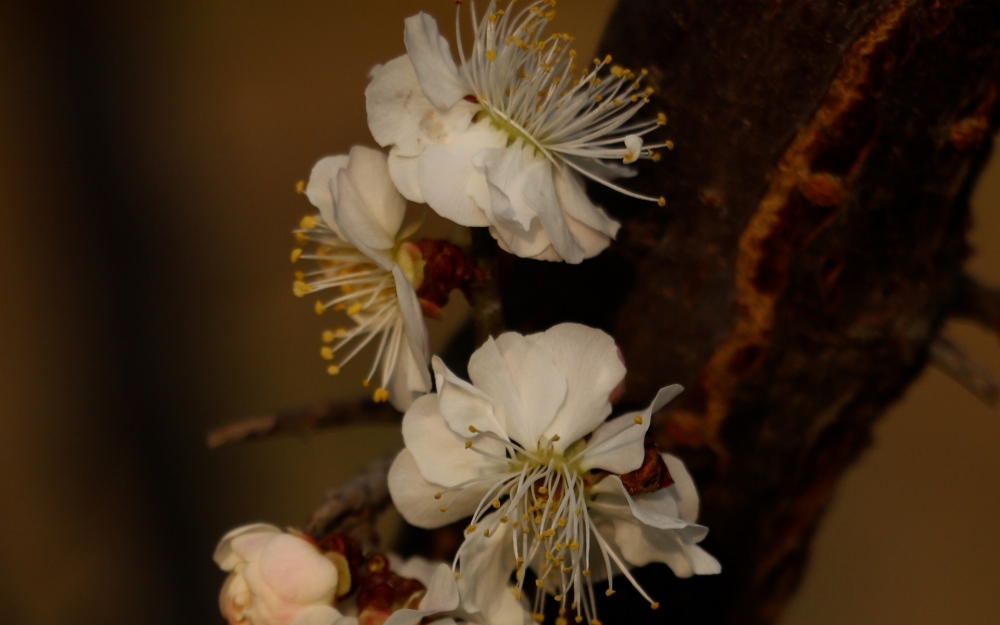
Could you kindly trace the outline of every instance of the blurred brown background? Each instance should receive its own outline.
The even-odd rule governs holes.
[[[291,294],[290,229],[309,206],[293,189],[318,157],[370,141],[365,121],[363,92],[369,67],[403,53],[402,19],[423,8],[435,14],[449,38],[454,11],[452,0],[396,0],[377,2],[234,0],[132,3],[108,2],[20,2],[0,6],[0,611],[2,623],[219,623],[214,600],[223,577],[210,560],[215,541],[229,528],[249,521],[301,523],[326,489],[401,443],[395,428],[359,428],[208,452],[202,445],[207,428],[238,416],[362,392],[357,375],[330,379],[318,355],[321,320]],[[812,568],[784,624],[993,623],[1000,621],[1000,453],[1000,417],[934,369],[927,371],[877,429],[875,445],[842,484],[816,544]],[[995,158],[976,192],[972,271],[1000,283],[1000,159]],[[565,0],[556,26],[577,35],[581,53],[594,48],[612,0]],[[1000,373],[997,337],[958,325],[948,332]],[[434,325],[434,347],[440,349],[464,316],[464,302],[456,302],[448,324]]]

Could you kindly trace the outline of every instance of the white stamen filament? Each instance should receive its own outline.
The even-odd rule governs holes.
[[[456,41],[461,62],[461,76],[481,107],[483,115],[508,134],[511,144],[520,136],[560,169],[565,164],[591,179],[628,196],[664,204],[664,199],[632,192],[612,183],[603,176],[575,165],[567,156],[599,161],[657,159],[652,148],[673,147],[671,142],[647,145],[639,152],[629,151],[624,139],[631,135],[642,137],[666,123],[664,116],[645,122],[629,123],[649,100],[653,89],[639,85],[647,72],[635,73],[614,65],[601,77],[612,58],[596,59],[593,68],[576,75],[576,53],[568,48],[573,38],[565,34],[543,35],[543,31],[554,15],[555,0],[536,0],[515,13],[513,1],[501,10],[491,1],[486,14],[478,20],[473,2],[471,9],[473,44],[468,56],[463,46],[460,23],[461,3],[456,13]]]
[[[653,600],[628,571],[622,559],[599,533],[588,509],[593,476],[578,465],[583,449],[568,456],[556,451],[551,441],[529,453],[518,443],[492,433],[470,428],[476,435],[503,443],[507,450],[505,457],[480,449],[471,438],[466,444],[467,449],[510,467],[511,471],[483,478],[474,478],[442,492],[462,491],[466,488],[493,481],[482,496],[470,520],[466,533],[482,532],[476,540],[490,540],[502,525],[510,522],[511,546],[517,567],[515,594],[520,597],[525,581],[524,568],[529,565],[537,572],[538,586],[533,605],[536,615],[545,611],[545,595],[555,586],[560,609],[565,610],[569,604],[589,621],[597,616],[594,586],[589,573],[592,535],[598,549],[612,590],[611,575],[615,566],[651,605]],[[474,537],[470,536],[458,549],[453,562],[453,570],[458,568],[461,556]],[[478,527],[488,514],[494,515],[488,527]]]
[[[294,231],[300,243],[315,246],[311,252],[294,254],[293,259],[316,261],[319,265],[318,269],[298,273],[294,291],[300,296],[337,288],[340,292],[337,296],[315,303],[318,314],[332,308],[336,311],[346,311],[354,323],[353,328],[327,332],[333,339],[324,339],[331,344],[324,348],[324,358],[331,360],[334,355],[349,348],[346,356],[337,357],[337,362],[329,367],[331,374],[336,373],[370,343],[379,338],[377,348],[365,381],[365,386],[378,372],[382,381],[375,393],[376,401],[385,401],[389,395],[386,389],[400,357],[400,351],[405,348],[404,327],[393,274],[379,266],[349,243],[343,240],[318,217],[308,217],[303,219],[301,228]]]

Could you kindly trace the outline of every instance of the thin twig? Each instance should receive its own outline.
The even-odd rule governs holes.
[[[961,384],[974,395],[990,407],[995,407],[1000,399],[1000,387],[989,370],[966,353],[958,346],[944,336],[938,336],[930,347],[931,362],[940,369]]]
[[[387,480],[387,475],[396,453],[368,464],[362,472],[352,477],[340,487],[328,491],[325,501],[314,511],[307,526],[307,532],[315,536],[320,536],[328,532],[332,524],[353,514],[377,512],[390,502]]]
[[[471,289],[471,305],[472,303],[476,346],[482,345],[491,336],[497,336],[505,331],[505,324],[498,278],[497,246],[486,228],[472,228],[472,249],[481,277]]]
[[[1000,333],[1000,289],[984,285],[971,276],[965,275],[959,280],[956,299],[952,311],[955,316],[968,319],[995,333]]]
[[[389,403],[377,404],[370,401],[334,402],[266,415],[249,417],[215,428],[208,433],[206,443],[211,450],[240,442],[291,434],[303,435],[318,428],[356,424],[399,423],[401,416]]]

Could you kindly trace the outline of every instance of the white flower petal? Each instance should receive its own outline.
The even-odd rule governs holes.
[[[406,332],[407,339],[415,353],[420,355],[426,367],[430,359],[430,349],[428,332],[418,297],[412,285],[407,279],[399,266],[394,264],[392,270],[396,289],[396,293]],[[427,391],[430,387],[429,372],[426,377],[428,382]]]
[[[652,527],[624,520],[615,520],[615,541],[621,552],[622,557],[635,566],[643,566],[652,562],[660,562],[668,565],[676,576],[684,578],[696,574],[703,575],[721,573],[721,566],[717,560],[684,536],[684,532],[660,530]]]
[[[362,196],[349,177],[346,169],[338,173],[339,196],[338,201],[334,203],[334,219],[344,238],[368,258],[385,270],[391,270],[393,264],[390,253],[392,246],[391,240],[387,243],[386,235],[368,213]]]
[[[439,409],[452,431],[467,438],[474,435],[469,429],[470,426],[480,431],[492,433],[507,440],[506,424],[503,415],[495,413],[492,400],[481,390],[454,375],[446,366],[441,359],[435,356],[432,360],[432,366],[435,373],[437,392],[439,400]]]
[[[303,539],[293,535],[284,533],[276,536],[266,545],[260,556],[259,567],[261,579],[278,599],[284,602],[297,605],[305,605],[317,602],[332,601],[337,588],[339,576],[335,565],[320,553],[316,547]]]
[[[609,246],[611,239],[603,233],[588,226],[566,214],[566,220],[567,224],[580,246],[583,250],[585,258],[590,258],[597,255]]]
[[[441,109],[447,109],[463,98],[471,93],[460,77],[448,43],[439,33],[436,21],[428,14],[422,12],[405,20],[404,40],[408,55],[420,84],[427,98]]]
[[[625,489],[618,475],[610,475],[603,479],[591,492],[597,495],[594,503],[599,504],[596,508],[616,518],[633,518],[644,524],[661,529],[677,529],[689,527],[690,523],[680,519],[675,490],[671,487],[632,497]],[[621,506],[622,499],[628,506],[628,513],[623,516]],[[611,506],[603,509],[601,504]]]
[[[233,529],[222,538],[216,548],[213,559],[222,570],[230,572],[239,562],[247,560],[248,556],[256,556],[266,543],[276,535],[282,533],[281,529],[273,525],[261,523],[256,523],[243,526]],[[245,540],[241,540],[242,546],[238,550],[234,542],[238,537],[255,537],[252,545]]]
[[[313,606],[298,614],[288,625],[358,625],[358,620],[354,617],[347,617],[331,606]]]
[[[554,182],[559,202],[563,209],[569,216],[612,239],[616,237],[620,224],[611,218],[599,207],[593,204],[586,194],[583,182],[577,173],[565,167],[554,173]]]
[[[486,226],[490,223],[483,211],[478,207],[466,190],[470,177],[483,175],[475,169],[472,160],[474,155],[484,149],[505,147],[506,136],[490,126],[489,122],[485,120],[471,126],[467,131],[456,137],[452,144],[428,146],[418,157],[418,176],[421,193],[428,205],[440,215],[460,225],[471,227]]]
[[[641,150],[643,142],[642,138],[637,135],[632,134],[625,137],[624,142],[626,149],[623,158],[623,163],[627,165],[635,162],[641,154]]]
[[[608,421],[596,429],[582,455],[580,466],[585,470],[602,469],[612,473],[621,474],[638,469],[641,465],[644,453],[643,440],[650,423],[652,415],[684,390],[680,385],[671,385],[660,390],[651,405],[643,412],[638,415],[641,419],[640,424],[635,421],[636,415],[625,415]]]
[[[438,564],[434,569],[433,575],[426,583],[426,593],[421,600],[417,609],[406,609],[398,610],[389,616],[383,625],[416,625],[425,617],[438,613],[451,611],[457,608],[459,603],[459,597],[458,586],[450,567],[445,564]]]
[[[424,199],[419,186],[419,180],[417,172],[418,159],[414,157],[399,156],[398,147],[393,147],[390,151],[388,159],[389,175],[399,192],[408,200],[418,203],[424,203]]]
[[[338,155],[321,158],[313,167],[310,174],[309,180],[304,192],[309,200],[319,211],[323,220],[337,235],[342,237],[339,227],[335,224],[333,207],[338,194],[338,188],[337,177],[340,171],[346,167],[349,161],[349,155]]]
[[[699,510],[699,496],[694,482],[685,465],[679,458],[667,453],[660,453],[674,482],[675,495],[679,511],[680,518],[690,523],[694,523],[697,519]]]
[[[551,423],[566,394],[566,378],[556,367],[551,354],[534,341],[514,332],[507,332],[494,341],[491,337],[471,356],[468,369],[473,384],[493,400],[494,412],[502,414],[508,436],[530,449],[537,445],[541,435]]]
[[[440,111],[424,94],[409,57],[404,54],[374,71],[372,79],[365,92],[369,127],[376,142],[383,147],[394,145],[400,156],[407,157],[417,156],[429,145],[451,142],[454,137],[467,129],[479,107],[469,102],[459,101],[447,111]]]
[[[430,394],[417,399],[407,411],[402,422],[402,433],[406,447],[411,453],[423,477],[430,482],[448,487],[470,480],[494,474],[500,474],[506,470],[506,466],[466,448],[466,438],[457,434],[450,429],[439,412],[437,395]],[[492,454],[503,455],[505,446],[498,441],[477,436],[472,440],[477,447]]]
[[[433,484],[424,479],[411,453],[404,448],[396,458],[388,473],[388,486],[394,505],[406,521],[412,525],[427,529],[436,528],[469,516],[474,512],[481,499],[492,484],[488,482],[478,485],[472,485],[460,491],[443,495],[441,499],[435,499],[434,495],[444,489],[439,485]],[[446,507],[446,511],[442,512],[440,507]]]
[[[557,195],[553,179],[553,169],[551,163],[546,160],[539,158],[527,165],[522,182],[522,192],[528,203],[532,206],[556,252],[567,262],[574,264],[581,262],[584,258],[584,252],[569,228]]]
[[[509,578],[514,566],[514,555],[511,547],[510,524],[496,524],[498,513],[494,512],[483,518],[478,524],[480,528],[497,526],[496,532],[487,538],[479,531],[469,534],[460,557],[461,576],[458,582],[463,609],[472,613],[482,613],[486,622],[492,625],[524,625],[524,614],[520,604],[509,589]]]
[[[625,376],[626,370],[618,356],[618,350],[613,339],[604,332],[578,324],[563,323],[528,338],[543,346],[552,356],[556,368],[564,374],[567,386],[565,400],[559,408],[553,421],[543,433],[549,439],[558,434],[560,438],[554,445],[556,451],[562,452],[568,446],[596,429],[611,412],[609,395]]]
[[[368,245],[382,249],[393,247],[405,214],[406,204],[405,200],[398,192],[389,175],[387,157],[383,152],[362,146],[353,146],[350,152],[350,160],[346,169],[349,178],[359,193],[367,210],[364,216],[376,224],[379,236],[375,238],[364,238]],[[345,213],[349,208],[344,206]]]
[[[409,345],[401,345],[397,361],[388,384],[389,400],[395,408],[401,412],[405,412],[412,404],[414,400],[428,392],[431,387],[431,380],[427,364],[417,360],[417,356]]]

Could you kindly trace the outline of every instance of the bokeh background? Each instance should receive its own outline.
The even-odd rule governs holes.
[[[232,0],[156,2],[3,2],[0,18],[0,622],[13,624],[220,623],[215,601],[223,576],[210,560],[215,541],[230,527],[256,520],[300,525],[330,487],[401,443],[392,427],[360,427],[209,452],[203,444],[206,429],[241,416],[362,393],[358,374],[329,379],[317,354],[322,320],[291,294],[290,229],[309,208],[292,190],[318,157],[372,142],[365,123],[363,92],[369,67],[403,53],[402,19],[421,9],[434,13],[447,33],[454,17],[452,0],[316,1]],[[815,546],[812,566],[783,625],[926,623],[994,624],[1000,621],[1000,411],[988,409],[943,374],[929,368],[876,429],[875,444],[841,484]],[[994,158],[975,192],[970,271],[1000,284],[1000,159]],[[576,35],[580,52],[593,50],[613,0],[565,0],[556,25]],[[998,337],[957,323],[946,331],[980,360],[1000,373]],[[443,346],[464,320],[466,305],[458,300],[432,329],[435,349]]]

